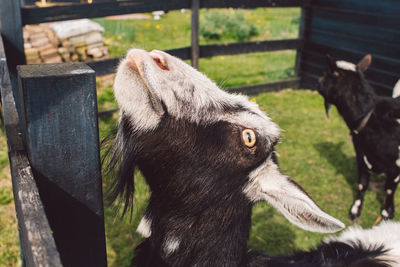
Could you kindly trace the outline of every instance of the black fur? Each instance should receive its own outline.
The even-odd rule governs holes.
[[[394,181],[400,173],[400,168],[395,164],[399,157],[400,135],[400,124],[395,120],[400,118],[400,98],[396,98],[384,97],[376,95],[364,76],[361,70],[365,70],[369,65],[371,59],[368,54],[358,65],[356,71],[343,70],[337,67],[335,62],[328,56],[328,70],[323,77],[319,78],[319,86],[318,91],[324,98],[326,103],[334,104],[346,123],[352,136],[354,146],[356,153],[359,181],[362,187],[357,193],[356,200],[360,200],[361,204],[355,214],[350,211],[350,218],[354,219],[360,216],[362,208],[362,204],[365,192],[368,187],[370,172],[385,173],[387,177],[385,190],[391,190],[391,194],[387,194],[387,196],[384,207],[388,214],[384,219],[392,219],[394,216],[394,207],[393,198],[397,185]],[[364,156],[373,167],[370,171],[365,161]],[[365,126],[361,127],[363,119],[367,121]],[[365,119],[371,111],[373,113],[369,119]],[[356,131],[359,127],[362,130]]]

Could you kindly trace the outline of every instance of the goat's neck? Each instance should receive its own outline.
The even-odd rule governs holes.
[[[339,112],[342,116],[350,130],[354,130],[358,128],[361,122],[375,106],[374,95],[368,94],[368,97],[360,98],[360,96],[354,96],[358,101],[354,103],[350,102],[347,103],[352,103],[348,106],[342,104],[338,104],[337,107]],[[352,99],[347,99],[346,101],[350,101]]]
[[[152,250],[156,251],[167,264],[175,266],[242,266],[246,264],[247,250],[247,242],[249,234],[251,219],[251,204],[240,195],[234,196],[230,199],[224,199],[205,202],[193,202],[189,204],[176,204],[165,198],[153,195],[151,199],[146,213],[151,221],[151,235],[149,241]]]

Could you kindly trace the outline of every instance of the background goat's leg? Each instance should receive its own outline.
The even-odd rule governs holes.
[[[387,173],[387,178],[385,186],[386,198],[384,208],[381,213],[383,219],[393,219],[395,210],[394,205],[394,196],[398,183],[399,182],[395,182],[399,174],[397,169],[395,171]]]
[[[369,183],[370,175],[370,171],[364,160],[364,158],[365,154],[360,150],[362,149],[357,149],[356,145],[354,144],[355,150],[356,148],[356,153],[358,172],[358,190],[356,196],[356,198],[349,212],[350,218],[352,220],[354,220],[360,216],[362,210],[364,198],[365,191],[367,190]]]

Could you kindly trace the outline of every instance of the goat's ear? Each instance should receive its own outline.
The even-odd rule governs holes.
[[[328,65],[328,70],[332,73],[336,71],[337,69],[336,63],[328,53],[326,56],[327,63]]]
[[[361,71],[362,72],[366,71],[370,65],[372,61],[372,58],[370,54],[367,54],[367,55],[363,57],[357,65],[357,70]]]
[[[265,166],[263,170],[259,170],[253,180],[254,181],[252,191],[257,197],[252,199],[259,200],[264,200],[268,202],[278,210],[293,224],[303,229],[314,232],[329,233],[335,232],[342,229],[346,226],[341,222],[323,211],[300,186],[288,177],[280,172],[275,164],[268,162]]]

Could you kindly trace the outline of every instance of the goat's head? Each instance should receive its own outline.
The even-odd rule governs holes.
[[[319,93],[324,97],[325,103],[326,114],[328,118],[331,105],[332,104],[336,105],[340,110],[353,110],[356,112],[355,119],[364,114],[364,110],[366,103],[368,103],[371,97],[372,89],[366,81],[364,77],[363,72],[368,69],[371,63],[371,55],[368,54],[356,65],[352,63],[344,61],[335,61],[327,54],[327,63],[328,67],[323,76],[319,78],[317,88]]]
[[[117,176],[112,197],[122,196],[125,200],[125,209],[130,202],[133,192],[133,174],[135,165],[139,167],[146,179],[152,192],[152,196],[164,210],[175,209],[195,214],[207,213],[205,209],[216,209],[223,205],[223,212],[234,213],[243,202],[250,210],[253,202],[267,201],[285,215],[288,220],[303,229],[320,232],[334,232],[344,228],[343,223],[323,212],[301,187],[278,170],[274,151],[274,147],[279,140],[279,128],[259,108],[257,104],[250,101],[245,96],[229,94],[219,88],[205,76],[182,61],[166,53],[155,50],[149,53],[143,50],[134,49],[129,51],[125,59],[120,63],[114,85],[115,96],[120,108],[120,121],[116,140],[112,152],[111,168],[117,169]]]

